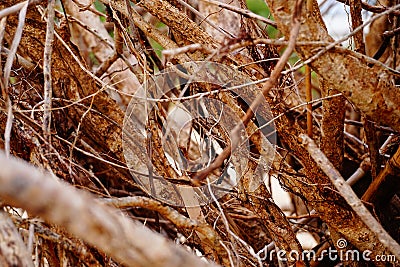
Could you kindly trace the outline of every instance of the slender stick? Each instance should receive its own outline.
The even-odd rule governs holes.
[[[44,50],[43,63],[44,87],[44,102],[43,109],[44,107],[43,117],[43,124],[42,128],[43,130],[44,136],[47,142],[51,143],[51,135],[50,131],[51,125],[51,118],[52,96],[52,82],[51,67],[52,49],[54,37],[54,20],[55,12],[54,8],[55,4],[55,0],[49,0],[47,8],[47,21],[46,38]]]
[[[312,93],[311,74],[311,69],[308,64],[305,67],[305,83],[306,93],[307,109],[307,133],[310,138],[314,137],[313,136],[313,128],[312,109]]]
[[[312,94],[311,73],[311,69],[309,65],[305,65],[305,85],[306,93],[307,111],[307,133],[310,138],[313,138],[313,130],[312,111],[312,102],[311,104],[312,98]],[[314,0],[307,0],[306,4],[308,16],[312,16],[313,12],[313,8]]]

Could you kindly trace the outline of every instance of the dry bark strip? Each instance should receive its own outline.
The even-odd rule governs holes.
[[[159,267],[164,266],[216,266],[215,264],[207,263],[139,224],[132,222],[116,210],[99,203],[92,196],[56,179],[52,176],[44,173],[32,166],[18,159],[5,157],[4,153],[0,153],[0,160],[2,168],[0,168],[0,196],[8,204],[25,209],[32,214],[41,217],[47,221],[62,226],[70,233],[96,247],[127,266]]]
[[[321,124],[321,139],[320,143],[321,149],[328,158],[339,171],[341,171],[344,157],[344,131],[345,109],[346,99],[342,96],[328,99],[322,101],[323,109],[323,114]],[[320,13],[317,1],[309,0],[308,3],[308,15],[315,18],[323,29],[327,30],[327,28]],[[337,93],[336,88],[330,88],[327,82],[323,78],[319,77],[319,83],[321,91],[321,96],[325,97],[333,95]]]

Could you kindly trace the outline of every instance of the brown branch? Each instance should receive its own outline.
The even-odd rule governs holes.
[[[374,179],[379,171],[380,161],[379,149],[378,147],[379,143],[378,138],[379,140],[378,134],[374,128],[373,123],[365,119],[364,120],[364,127],[366,138],[366,143],[367,143],[370,156],[371,164],[371,170],[372,176]],[[352,29],[359,27],[363,24],[362,19],[362,13],[361,0],[350,0],[350,12],[352,25]],[[365,46],[363,38],[363,32],[359,30],[353,37],[355,47],[355,51],[364,54],[366,53]]]
[[[14,5],[10,7],[5,8],[1,10],[0,11],[0,18],[6,17],[15,13],[16,13],[25,8],[25,5],[35,5],[45,0],[27,0]]]
[[[305,67],[305,82],[306,98],[306,102],[308,102],[307,107],[307,133],[310,138],[313,138],[313,128],[312,109],[312,102],[311,104],[312,98],[312,93],[311,74],[311,70],[308,64]]]
[[[44,89],[44,100],[43,106],[44,110],[43,115],[43,123],[42,130],[43,128],[44,137],[48,143],[51,143],[51,119],[52,97],[52,76],[51,71],[52,69],[51,64],[54,35],[54,24],[55,10],[54,8],[55,4],[55,0],[49,0],[47,7],[47,20],[46,37],[44,49],[43,62]]]
[[[206,223],[202,223],[192,219],[186,217],[174,209],[170,207],[166,206],[155,200],[146,197],[134,196],[132,197],[116,198],[108,199],[104,199],[104,202],[112,205],[119,209],[123,208],[134,207],[139,207],[155,211],[175,225],[177,227],[181,229],[185,229],[194,230],[199,233],[204,237],[203,240],[215,251],[219,258],[219,260],[225,264],[230,263],[226,261],[229,258],[225,249],[221,244],[222,240],[218,233],[209,225]]]
[[[361,15],[362,9],[362,1],[360,0],[350,0],[349,7],[350,5],[350,13],[351,17],[352,29],[355,29],[363,24],[362,19],[362,13]],[[355,34],[353,38],[355,46],[355,51],[361,53],[361,54],[365,54],[365,46],[363,38],[363,33],[364,32],[360,31]]]
[[[208,49],[212,49],[217,47],[217,45],[209,34],[207,33],[201,28],[193,21],[188,18],[185,14],[181,12],[175,7],[166,1],[140,0],[142,1],[133,1],[138,5],[148,10],[149,12],[178,33],[187,41],[191,43],[199,43],[204,45]]]
[[[323,101],[323,113],[321,125],[321,143],[320,145],[321,149],[338,170],[342,171],[342,165],[344,157],[344,131],[345,109],[346,99],[342,96],[337,97],[329,99]],[[324,79],[320,78],[320,87],[322,96],[324,97],[336,94],[337,92],[336,90],[332,90]]]
[[[167,241],[162,237],[136,223],[129,220],[114,209],[101,205],[90,194],[78,190],[64,183],[26,163],[14,158],[8,159],[0,152],[0,161],[3,166],[0,170],[0,197],[8,204],[25,209],[31,214],[42,217],[49,222],[60,225],[73,235],[102,250],[112,257],[128,266],[190,266],[216,266],[211,263],[206,263],[190,253]]]
[[[366,142],[368,146],[368,150],[370,158],[371,164],[371,175],[373,179],[375,179],[379,173],[382,160],[381,161],[379,150],[379,140],[380,134],[377,130],[374,123],[368,120],[363,118],[364,125],[364,129]]]
[[[305,84],[306,98],[306,102],[310,102],[307,105],[307,133],[310,138],[313,138],[313,128],[312,107],[312,102],[311,104],[312,98],[312,86],[311,73],[312,71],[309,65],[305,65]],[[313,15],[314,0],[307,0],[306,3],[306,7],[308,17]]]
[[[400,246],[386,231],[376,219],[372,216],[368,210],[340,174],[313,141],[305,134],[301,134],[299,137],[307,150],[318,165],[329,178],[340,194],[354,211],[360,218],[376,236],[382,244],[386,247],[387,251],[385,251],[387,255],[390,253],[394,255],[400,260]]]
[[[398,188],[398,184],[400,165],[400,147],[385,166],[385,167],[373,181],[370,185],[367,190],[362,197],[362,200],[367,202],[374,203],[380,202],[381,203],[387,203],[393,195]]]
[[[342,96],[332,98],[328,98],[322,101],[323,113],[321,124],[321,138],[320,145],[321,149],[338,170],[341,170],[344,156],[344,134],[345,104],[345,98]],[[309,8],[312,8],[312,15],[307,17],[313,17],[318,22],[319,26],[325,30],[327,29],[319,10],[317,1],[308,0]],[[334,95],[338,92],[329,88],[326,80],[319,76],[319,85],[321,92],[323,98]]]

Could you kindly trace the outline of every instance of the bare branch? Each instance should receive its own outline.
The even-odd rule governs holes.
[[[400,245],[392,238],[375,218],[369,212],[351,188],[346,182],[340,174],[312,140],[306,134],[301,134],[299,137],[307,150],[318,165],[329,178],[340,194],[369,228],[372,232],[373,231],[381,243],[394,255],[400,260]]]
[[[6,203],[22,208],[35,215],[42,217],[48,221],[62,226],[72,234],[99,248],[127,266],[189,266],[216,266],[213,264],[209,264],[197,258],[181,248],[167,242],[164,238],[129,220],[120,213],[113,209],[97,203],[93,197],[53,178],[50,174],[45,174],[26,163],[14,158],[7,159],[4,153],[0,153],[0,160],[2,167],[0,171],[0,196]]]
[[[395,175],[399,173],[396,170],[400,169],[400,147],[385,166],[385,167],[379,174],[372,182],[364,194],[362,198],[363,201],[374,203],[378,202],[378,201],[382,203],[389,200],[393,195],[395,191],[398,187],[398,179]]]
[[[225,249],[221,245],[222,240],[218,233],[209,225],[206,223],[201,223],[195,220],[186,217],[181,214],[174,209],[164,205],[157,201],[146,197],[134,196],[133,197],[117,198],[108,199],[104,199],[104,202],[112,205],[118,208],[136,207],[140,207],[146,209],[152,210],[158,212],[162,216],[167,219],[171,222],[177,227],[182,229],[183,228],[194,230],[202,234],[205,238],[208,244],[214,249],[221,259],[227,257]]]
[[[55,12],[54,8],[55,2],[54,0],[49,0],[47,7],[47,19],[46,40],[44,49],[43,64],[44,86],[44,102],[43,106],[44,110],[43,115],[43,124],[42,128],[44,133],[44,137],[48,143],[51,143],[51,132],[50,134],[51,126],[51,118],[52,96],[52,85],[51,64],[52,52],[54,36],[54,20]]]
[[[45,0],[28,0],[19,3],[7,8],[0,10],[0,18],[2,18],[13,14],[18,12],[23,9],[26,8],[26,5],[38,4],[39,3]]]

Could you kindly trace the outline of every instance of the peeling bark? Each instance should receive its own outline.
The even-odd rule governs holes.
[[[389,126],[398,131],[400,130],[400,108],[398,100],[400,97],[400,92],[399,88],[395,86],[392,73],[380,64],[361,54],[337,46],[320,55],[320,56],[310,63],[314,71],[329,83],[329,85],[343,94],[358,109],[369,119],[379,124]],[[278,24],[278,27],[287,38],[289,36],[291,15],[295,2],[294,0],[284,1],[278,1],[266,0]],[[297,41],[318,41],[333,42],[333,39],[329,36],[327,32],[318,22],[317,18],[303,16],[302,26]],[[315,47],[308,46],[298,46],[296,50],[301,58],[305,60],[316,54],[319,50]]]

